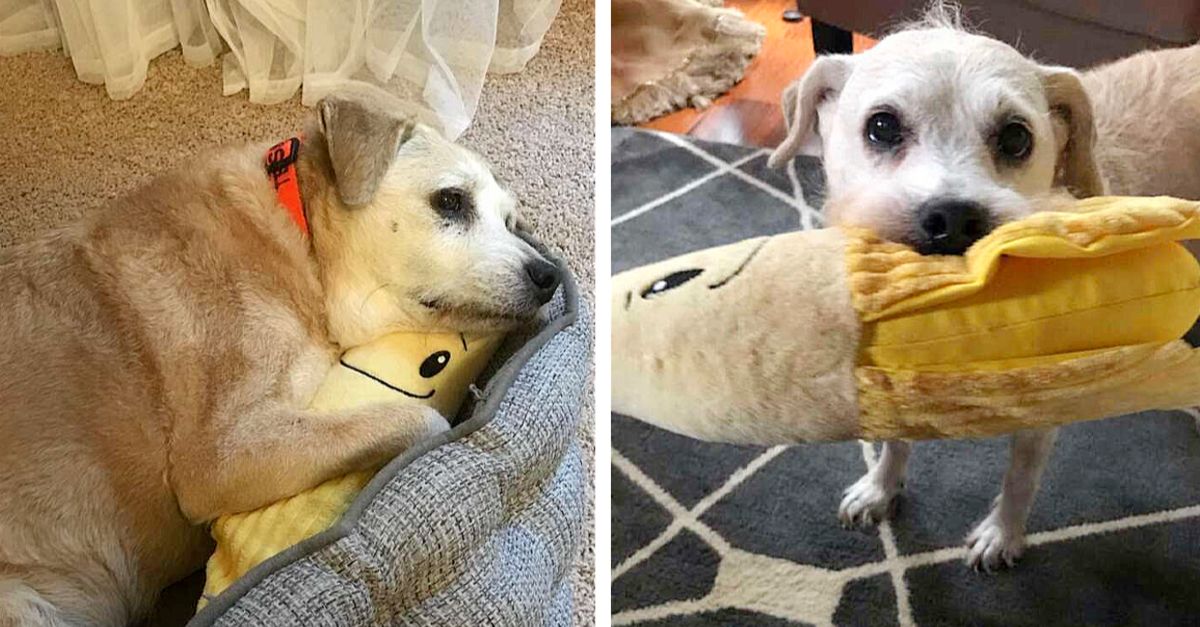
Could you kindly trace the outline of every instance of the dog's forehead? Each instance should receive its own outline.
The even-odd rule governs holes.
[[[489,167],[483,160],[469,151],[456,146],[452,156],[445,165],[441,178],[445,184],[473,188],[486,186],[494,182],[494,178]]]
[[[925,54],[940,53],[944,51],[951,51],[963,58],[979,55],[986,55],[991,61],[999,63],[1018,63],[1027,62],[1026,58],[1010,45],[990,37],[948,28],[928,28],[902,31],[886,36],[861,56],[873,53],[887,57],[899,57],[901,61]]]
[[[425,137],[415,141],[411,141],[402,147],[392,165],[390,175],[403,179],[421,178],[437,188],[456,187],[468,189],[484,188],[495,184],[495,179],[487,162],[471,150],[438,137]]]
[[[858,56],[845,90],[852,99],[870,108],[873,100],[890,99],[896,105],[921,104],[923,109],[946,103],[975,104],[986,110],[994,109],[1007,101],[1032,99],[1031,104],[1036,105],[1041,93],[1037,65],[1006,44],[986,37],[949,29],[927,29],[901,32],[884,38],[873,48]]]

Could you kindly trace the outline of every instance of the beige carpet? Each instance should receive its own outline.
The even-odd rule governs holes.
[[[68,59],[56,51],[0,59],[0,248],[24,240],[50,227],[63,224],[129,190],[200,149],[212,145],[282,138],[297,129],[306,111],[298,100],[275,106],[251,105],[244,94],[223,98],[219,67],[195,68],[186,65],[177,49],[151,62],[145,87],[128,101],[109,101],[102,88],[77,81]],[[566,0],[539,53],[522,74],[491,77],[484,90],[476,120],[462,141],[482,153],[512,186],[537,234],[563,252],[589,301],[593,283],[594,4],[585,0]],[[577,624],[594,624],[592,516],[588,515],[588,545],[579,558],[576,580]],[[592,400],[589,394],[582,433],[590,465],[594,449]]]

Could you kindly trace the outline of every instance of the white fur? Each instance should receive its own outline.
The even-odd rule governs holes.
[[[1200,128],[1191,112],[1200,110],[1200,47],[1145,53],[1082,75],[1067,68],[1039,65],[1002,42],[964,31],[952,6],[936,2],[924,21],[883,39],[874,48],[855,56],[821,56],[804,77],[785,91],[783,105],[790,133],[770,159],[777,167],[801,152],[823,157],[828,189],[826,213],[830,223],[865,226],[894,241],[915,244],[917,208],[925,201],[951,197],[976,201],[989,211],[994,226],[1029,214],[1042,196],[1069,191],[1078,196],[1100,195],[1112,186],[1113,193],[1143,195],[1166,194],[1200,198]],[[1025,524],[1057,433],[1056,429],[1018,432],[1012,436],[1010,465],[992,511],[967,537],[969,565],[986,570],[1013,563],[1024,547]],[[902,489],[911,443],[885,441],[879,462],[846,491],[838,513],[843,524],[869,526],[890,514],[893,497]],[[913,134],[900,159],[881,158],[864,140],[865,121],[882,104],[897,110]],[[999,121],[1015,115],[1027,122],[1035,140],[1029,158],[1015,167],[996,158],[988,137]]]
[[[511,318],[527,316],[541,304],[528,297],[525,263],[541,255],[512,231],[518,205],[511,193],[496,181],[486,163],[472,151],[444,140],[433,130],[418,125],[413,136],[401,146],[373,201],[368,206],[337,212],[331,219],[341,220],[339,250],[346,251],[328,270],[336,276],[326,297],[333,337],[343,346],[357,345],[390,331],[410,329],[472,330],[511,326]],[[430,195],[449,186],[470,191],[474,214],[468,225],[460,226],[442,219],[430,207]],[[432,311],[419,303],[423,300],[440,302],[455,311]],[[474,315],[466,317],[453,314],[465,310]]]
[[[1029,199],[1052,190],[1058,156],[1065,140],[1058,131],[1043,87],[1045,76],[1066,70],[1038,66],[999,41],[950,29],[904,31],[883,39],[873,49],[856,56],[822,56],[796,89],[812,91],[816,106],[809,111],[796,111],[793,133],[801,133],[793,143],[785,142],[773,157],[776,164],[798,152],[824,157],[829,193],[826,212],[836,222],[871,226],[881,235],[895,241],[913,242],[916,208],[928,200],[944,197],[966,198],[985,205],[997,224],[1029,213]],[[883,105],[897,110],[912,134],[900,159],[882,157],[870,149],[862,137],[866,119]],[[990,140],[997,123],[1014,115],[1027,121],[1035,139],[1030,157],[1016,168],[996,161]]]

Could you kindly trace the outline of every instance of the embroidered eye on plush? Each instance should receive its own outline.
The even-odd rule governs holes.
[[[428,356],[422,363],[419,368],[419,374],[424,378],[431,378],[442,372],[449,363],[451,356],[448,351],[438,351]]]
[[[672,273],[656,281],[642,292],[641,296],[644,298],[652,298],[662,293],[675,288],[691,280],[703,272],[701,269],[689,269]]]

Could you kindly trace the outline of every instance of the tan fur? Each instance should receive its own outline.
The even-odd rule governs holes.
[[[1093,109],[1096,128],[1095,160],[1111,194],[1118,195],[1165,195],[1200,200],[1200,49],[1199,45],[1185,48],[1148,51],[1083,73],[1082,80]]]
[[[1097,142],[1094,121],[1094,112],[1081,79],[1075,71],[1068,68],[1045,67],[1039,69],[1040,78],[1049,108],[1058,154],[1055,165],[1054,186],[1065,190],[1079,198],[1105,195],[1105,185],[1094,157]]]
[[[349,96],[354,112],[324,103],[320,111],[354,118],[351,125],[311,124],[301,151],[301,186],[313,236],[308,240],[278,204],[261,162],[268,144],[212,151],[64,229],[0,253],[0,469],[0,625],[34,622],[99,625],[123,625],[144,617],[159,589],[202,566],[211,547],[203,522],[225,513],[253,509],[341,474],[380,464],[416,442],[449,427],[443,417],[422,406],[400,404],[323,414],[303,409],[341,349],[395,329],[497,329],[530,317],[540,303],[525,294],[523,263],[540,256],[508,230],[515,204],[477,157],[366,99]],[[429,199],[444,176],[459,177],[476,197],[477,214],[470,228],[447,226],[435,218]],[[373,163],[377,174],[363,174],[355,164],[334,168],[326,149],[327,137],[359,161]],[[356,208],[342,204],[338,175],[354,179]],[[418,299],[434,293],[456,307],[432,310]]]
[[[858,431],[858,401],[853,376],[861,327],[846,287],[845,236],[839,229],[824,229],[771,238],[759,238],[699,251],[627,271],[612,277],[613,411],[649,422],[657,426],[698,439],[750,444],[852,439]],[[647,296],[647,289],[672,274],[687,270],[701,270],[701,274],[659,296]],[[786,290],[759,290],[764,283],[781,276],[789,277]],[[697,404],[680,399],[705,399]]]

